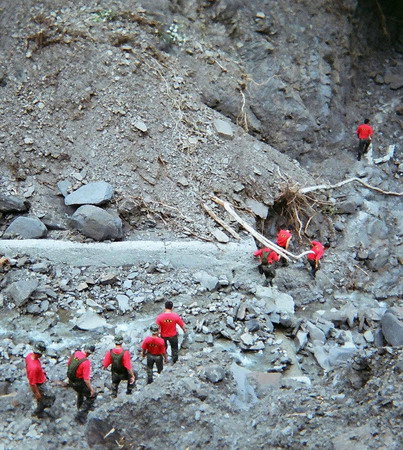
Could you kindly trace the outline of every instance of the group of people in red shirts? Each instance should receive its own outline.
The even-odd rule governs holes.
[[[273,286],[273,280],[276,274],[275,267],[275,263],[283,260],[286,264],[285,258],[281,258],[277,252],[267,247],[256,250],[253,255],[260,258],[260,264],[258,267],[260,273],[265,275],[266,281],[270,286]],[[311,267],[311,274],[314,279],[316,277],[316,273],[320,267],[320,261],[324,254],[325,246],[318,241],[311,241],[311,249],[307,256],[307,260]],[[287,251],[292,237],[292,232],[287,229],[280,229],[277,236],[276,244]]]
[[[186,333],[186,328],[182,318],[173,311],[173,305],[172,301],[166,301],[164,312],[157,316],[156,321],[150,328],[152,335],[145,338],[141,345],[141,358],[147,357],[147,384],[153,383],[153,369],[155,364],[158,374],[162,372],[164,363],[168,361],[167,353],[168,343],[171,347],[172,361],[174,365],[178,360],[178,353],[179,347],[177,325]],[[67,363],[67,375],[70,387],[74,389],[77,395],[77,413],[75,417],[76,421],[82,424],[86,422],[89,411],[93,408],[97,394],[91,383],[91,362],[89,357],[95,350],[95,345],[87,345],[81,349],[77,349],[70,357]],[[25,357],[26,372],[29,384],[37,403],[33,415],[39,418],[52,417],[48,410],[55,402],[55,395],[50,392],[47,383],[48,378],[41,364],[40,358],[46,353],[46,345],[42,342],[38,342],[33,346],[33,350]],[[111,365],[112,383],[111,389],[113,398],[117,396],[119,384],[122,380],[127,380],[127,394],[131,394],[136,382],[137,374],[132,368],[130,351],[123,349],[123,337],[118,335],[114,339],[115,347],[107,351],[101,364],[105,370]]]

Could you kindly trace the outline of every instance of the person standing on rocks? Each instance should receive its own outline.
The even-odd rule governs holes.
[[[116,336],[114,340],[115,344],[114,348],[106,352],[103,362],[103,366],[105,369],[111,365],[112,385],[112,397],[117,398],[119,384],[123,380],[127,380],[127,387],[126,394],[130,395],[135,385],[136,377],[132,369],[131,358],[129,351],[123,349],[123,336]]]
[[[68,367],[67,374],[69,381],[69,385],[77,392],[77,407],[78,411],[74,419],[79,423],[84,424],[86,421],[88,413],[93,407],[97,395],[90,382],[91,368],[91,362],[87,357],[95,351],[95,345],[87,345],[83,351],[77,350],[72,354],[68,361]]]
[[[32,415],[40,418],[44,418],[50,414],[44,409],[51,407],[55,401],[55,395],[49,392],[46,384],[47,378],[46,374],[42,367],[40,359],[42,355],[46,352],[46,345],[42,342],[38,342],[33,346],[33,351],[25,357],[26,372],[29,384],[37,403],[37,406]]]
[[[363,124],[361,124],[357,127],[356,131],[359,141],[358,149],[357,160],[360,161],[363,154],[367,152],[371,143],[373,132],[373,128],[369,124],[369,119],[365,119]]]
[[[283,248],[286,250],[288,250],[289,245],[292,238],[292,234],[291,230],[287,229],[280,229],[278,232],[277,236],[277,240],[276,242],[278,246]],[[285,258],[281,258],[281,262],[283,266],[287,266],[288,262]]]
[[[310,264],[311,268],[311,276],[316,279],[316,274],[317,272],[320,268],[320,260],[323,256],[325,247],[318,241],[311,241],[312,248],[311,246],[310,252],[307,256],[308,262]]]
[[[262,249],[256,250],[253,255],[260,258],[260,264],[258,268],[260,274],[264,274],[266,279],[266,283],[273,287],[273,280],[276,274],[274,263],[279,261],[280,259],[279,255],[274,251],[266,247]]]
[[[141,354],[141,358],[144,358],[147,354],[147,384],[151,384],[153,381],[153,368],[155,363],[159,375],[163,369],[163,362],[167,363],[166,347],[163,339],[158,336],[159,332],[159,327],[155,324],[151,324],[150,329],[152,335],[145,338],[141,346],[142,350]]]
[[[159,327],[160,332],[160,336],[164,339],[166,348],[168,348],[168,342],[171,347],[172,359],[174,365],[178,361],[178,337],[176,325],[179,325],[182,329],[185,334],[186,332],[185,325],[181,317],[177,314],[173,312],[173,305],[172,301],[165,301],[165,311],[156,318],[156,323]]]

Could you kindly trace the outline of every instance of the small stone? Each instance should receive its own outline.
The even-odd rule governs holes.
[[[213,123],[214,127],[216,131],[219,136],[228,139],[233,139],[234,135],[231,124],[227,121],[225,121],[221,119],[215,119]]]

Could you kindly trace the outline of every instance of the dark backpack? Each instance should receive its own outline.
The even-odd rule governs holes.
[[[117,373],[121,373],[121,374],[126,372],[126,368],[123,365],[123,355],[124,357],[125,350],[118,354],[114,353],[111,349],[110,353],[112,361],[112,366],[111,370]]]
[[[76,373],[76,372],[78,368],[81,364],[89,358],[85,358],[87,357],[81,359],[74,357],[74,353],[71,358],[70,362],[68,366],[67,373],[69,380],[73,382],[77,380]]]

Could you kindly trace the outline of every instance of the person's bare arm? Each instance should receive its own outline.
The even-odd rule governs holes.
[[[37,384],[33,384],[35,385],[30,385],[32,391],[36,400],[40,400],[42,397],[42,396],[38,387]]]
[[[91,393],[91,397],[93,397],[95,395],[95,391],[92,386],[90,380],[88,379],[89,380],[84,380],[84,381],[86,385],[89,389]]]
[[[133,384],[135,381],[135,376],[133,370],[128,370],[128,371],[130,378],[130,384]]]

